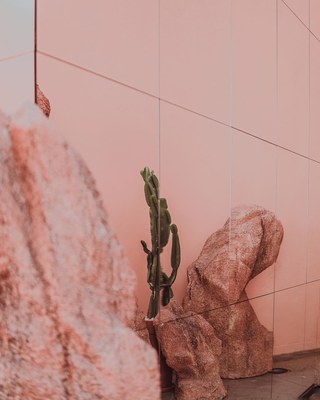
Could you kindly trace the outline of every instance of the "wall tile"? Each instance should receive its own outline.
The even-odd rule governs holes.
[[[162,102],[161,107],[160,138],[161,192],[167,199],[172,219],[179,229],[182,253],[182,261],[178,276],[175,292],[179,300],[184,295],[186,282],[186,269],[199,255],[206,240],[212,233],[221,228],[229,216],[229,133],[228,128],[204,118],[179,108]],[[168,258],[164,265],[170,265]]]
[[[295,13],[297,17],[301,19],[306,26],[309,27],[309,0],[280,0],[284,2],[283,3],[287,4],[290,9]]]
[[[279,1],[278,52],[279,118],[279,144],[301,154],[308,155],[308,142],[309,96],[309,32],[281,1]]]
[[[264,207],[274,212],[275,211],[276,189],[276,147],[263,141],[237,131],[233,130],[232,159],[232,207],[241,205],[256,204]]]
[[[319,208],[320,202],[320,165],[317,163],[311,161],[309,167],[309,203],[308,226],[308,251],[307,278],[309,282],[320,278],[320,248],[319,244],[320,234],[320,212]]]
[[[161,18],[160,43],[160,97],[223,122],[228,122],[229,114],[230,68],[230,49],[229,45],[230,33],[230,18],[231,14],[230,0],[203,0],[200,7],[198,0],[161,0],[160,14]]]
[[[306,285],[306,301],[305,324],[305,338],[304,349],[307,350],[319,348],[320,344],[320,281],[316,281]]]
[[[157,141],[158,111],[157,102],[154,98],[60,62],[44,56],[39,55],[39,84],[51,103],[52,112],[50,119],[56,123],[69,142],[79,151],[92,172],[117,235],[124,248],[131,264],[135,268],[138,278],[137,293],[142,307],[146,307],[149,296],[149,289],[146,282],[146,260],[140,244],[141,238],[149,242],[149,219],[148,208],[145,202],[142,179],[139,172],[147,164],[158,173]]]
[[[276,290],[287,288],[299,284],[306,283],[307,265],[307,227],[308,205],[308,160],[287,151],[279,149],[278,157],[277,200],[277,217],[282,222],[284,229],[284,238],[281,246],[279,256],[275,268],[275,280]]]
[[[318,39],[320,39],[320,17],[319,19],[320,11],[320,2],[317,0],[310,0],[310,29],[313,33],[313,34],[317,36]]]
[[[28,101],[34,102],[34,57],[32,53],[26,55],[2,61],[0,61],[0,86],[1,90],[0,103],[0,109],[6,113],[10,114],[16,112],[22,105]]]
[[[0,60],[9,57],[15,56],[26,52],[30,52],[34,50],[34,0],[1,0],[0,7]]]
[[[276,95],[276,0],[238,0],[232,2],[232,122],[233,126],[241,129],[272,142],[276,141]]]
[[[158,94],[158,17],[158,0],[138,0],[131,2],[124,0],[78,0],[77,2],[60,0],[38,0],[38,7],[39,22],[38,27],[38,48],[42,51],[89,69],[106,76],[151,93]]]
[[[274,331],[274,354],[283,354],[298,351],[303,349],[305,336],[304,327],[305,316],[306,294],[306,285],[293,288],[281,291],[275,293]],[[289,312],[289,310],[294,310],[294,312]]]
[[[320,67],[320,44],[318,40],[311,35],[310,36],[310,136],[309,153],[311,158],[320,161],[320,115],[319,111],[320,107],[320,73],[319,75]],[[320,19],[320,8],[319,10],[319,21]]]

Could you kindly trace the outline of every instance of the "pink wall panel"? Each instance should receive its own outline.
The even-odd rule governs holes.
[[[310,158],[320,161],[320,114],[319,112],[320,106],[320,44],[319,40],[312,35],[310,35],[310,129],[309,150],[309,154]],[[320,19],[320,8],[319,10],[319,21]]]
[[[298,351],[304,349],[305,335],[305,330],[304,326],[305,316],[306,286],[302,285],[294,288],[276,292],[275,297],[274,329],[275,338],[274,341],[274,354],[283,354]],[[294,312],[287,312],[290,310],[294,310]]]
[[[320,311],[320,280],[306,285],[306,300],[305,323],[305,341],[304,346],[305,350],[319,348],[320,344],[320,317],[319,319]]]
[[[306,283],[307,269],[307,228],[308,206],[308,160],[285,150],[279,149],[278,155],[277,174],[277,215],[284,227],[284,237],[275,269],[275,280],[276,290],[287,288],[299,284]]]
[[[33,52],[34,48],[34,0],[1,0],[0,7],[0,60],[5,58],[19,55],[23,53]]]
[[[231,4],[230,0],[203,0],[199,8],[199,0],[162,0],[160,11],[161,22],[160,29],[160,92],[162,98],[223,122],[228,122],[230,115],[229,105],[230,79],[230,10]]]
[[[161,185],[161,194],[167,198],[172,219],[179,229],[182,253],[182,261],[177,281],[174,290],[179,300],[184,296],[186,281],[186,269],[199,255],[206,240],[212,233],[221,228],[229,217],[229,128],[197,115],[165,103],[161,103],[161,143],[160,151]],[[169,259],[163,258],[166,260],[165,265],[169,265]]]
[[[232,91],[231,95],[232,107],[232,124],[236,127],[275,143],[276,139],[276,66],[276,0],[239,0],[232,2],[232,56],[231,60],[232,66]]]
[[[0,109],[6,113],[14,113],[27,101],[34,101],[34,0],[2,0],[0,3],[0,100]]]
[[[310,29],[315,36],[319,39],[320,39],[320,19],[319,14],[320,16],[320,2],[317,0],[310,0]]]
[[[146,283],[146,261],[139,240],[149,238],[149,219],[148,208],[144,200],[143,181],[139,172],[147,164],[158,173],[157,140],[157,101],[153,98],[83,71],[44,56],[39,55],[39,83],[51,102],[52,108],[51,120],[56,123],[59,129],[84,158],[96,180],[98,189],[102,195],[113,226],[128,258],[138,274],[137,292],[142,305],[146,305],[149,289]]]
[[[38,0],[38,49],[42,51],[89,69],[116,80],[120,81],[149,93],[158,94],[158,0],[137,0],[133,2],[122,0],[79,0],[75,1],[54,0]]]
[[[281,1],[288,6],[297,17],[308,27],[309,25],[309,0],[279,0]]]
[[[39,54],[39,82],[52,104],[52,119],[83,156],[93,172],[114,226],[138,278],[137,293],[140,305],[145,310],[149,294],[145,279],[145,258],[139,243],[140,238],[149,241],[148,211],[143,195],[143,184],[138,172],[147,164],[160,175],[162,195],[167,198],[172,218],[179,228],[182,250],[182,262],[174,290],[177,300],[183,299],[186,283],[186,268],[198,255],[207,237],[222,226],[227,219],[233,206],[255,203],[274,211],[283,223],[285,234],[278,261],[248,284],[247,292],[262,323],[269,329],[274,329],[276,354],[318,347],[318,283],[307,281],[320,280],[319,226],[320,182],[319,165],[306,157],[320,161],[319,78],[319,41],[311,34],[309,54],[309,15],[308,0],[204,0],[200,3],[195,0],[141,0],[131,3],[124,0],[102,0],[71,2],[39,0],[39,50],[75,64],[70,65]],[[317,0],[311,0],[311,31],[320,33]],[[165,269],[169,268],[169,245],[163,258]],[[90,69],[97,74],[86,72],[80,68]],[[311,316],[317,314],[317,323]]]
[[[279,0],[278,17],[278,83],[279,141],[280,145],[301,154],[308,155],[308,133],[309,101],[309,32],[305,27],[283,3]]]
[[[0,101],[0,108],[3,112],[11,114],[14,113],[28,101],[34,102],[34,57],[32,53],[26,55],[2,61],[0,59],[0,86],[1,90]]]
[[[310,282],[320,278],[320,248],[319,244],[320,236],[320,214],[319,210],[320,200],[320,164],[314,162],[310,162],[309,169],[309,207],[308,214],[308,247],[307,270],[307,280]]]

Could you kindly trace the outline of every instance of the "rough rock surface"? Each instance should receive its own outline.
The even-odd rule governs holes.
[[[275,262],[278,255],[283,236],[283,230],[282,226],[273,213],[261,207],[251,206],[234,208],[231,217],[222,228],[209,237],[204,246],[199,257],[188,269],[188,284],[187,291],[184,301],[184,309],[202,314],[215,330],[217,337],[221,339],[223,348],[220,358],[220,370],[221,376],[228,378],[248,377],[262,374],[268,371],[272,365],[273,334],[260,324],[244,292],[247,282]]]
[[[40,89],[39,85],[36,85],[36,102],[40,108],[47,117],[49,117],[51,111],[50,102],[49,100]]]
[[[63,400],[105,400],[160,399],[159,378],[156,353],[127,327],[135,312],[135,277],[123,256],[121,248],[110,226],[91,175],[79,157],[56,132],[52,132],[48,121],[36,106],[32,105],[11,120],[0,115],[0,300],[0,399],[25,400]]]
[[[176,373],[175,392],[177,400],[219,400],[225,397],[226,392],[219,374],[219,357],[221,353],[221,341],[217,338],[211,325],[200,315],[195,315],[192,313],[184,313],[182,308],[173,299],[168,306],[162,309],[160,314],[156,321],[156,331],[159,344],[168,364]]]

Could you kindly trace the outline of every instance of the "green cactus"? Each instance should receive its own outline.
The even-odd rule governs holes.
[[[173,292],[171,287],[175,280],[180,263],[180,245],[177,226],[171,223],[171,217],[168,208],[166,198],[159,198],[159,183],[157,178],[153,171],[150,172],[150,168],[146,167],[140,173],[145,183],[144,190],[146,201],[149,207],[150,222],[151,242],[152,249],[150,251],[145,241],[141,240],[142,247],[147,256],[147,280],[152,293],[150,299],[147,317],[150,319],[155,318],[159,311],[160,303],[160,299],[163,306],[167,305],[173,296]],[[168,243],[170,236],[170,232],[172,236],[171,261],[171,266],[172,270],[170,276],[163,272],[161,264],[160,255],[163,251],[163,249]]]

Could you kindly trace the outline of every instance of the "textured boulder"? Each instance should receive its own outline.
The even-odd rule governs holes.
[[[244,291],[248,281],[270,266],[276,261],[283,236],[283,230],[282,226],[273,213],[261,207],[253,206],[251,207],[240,207],[233,209],[231,217],[222,228],[209,237],[204,246],[199,257],[188,269],[188,285],[184,303],[185,310],[201,313],[214,329],[217,337],[221,339],[223,348],[220,358],[220,372],[223,377],[230,378],[248,377],[262,374],[268,371],[272,365],[273,334],[260,324],[249,302]]]
[[[156,321],[156,331],[159,344],[168,364],[176,373],[175,391],[177,400],[219,400],[225,397],[226,392],[219,374],[219,357],[221,353],[221,341],[216,337],[212,326],[199,315],[195,315],[191,313],[184,313],[181,308],[173,299],[168,306],[162,309],[160,315]]]
[[[10,120],[0,114],[0,177],[1,181],[0,206],[0,399],[29,400],[60,399],[87,400],[159,399],[159,380],[156,353],[127,327],[135,312],[135,276],[123,256],[121,248],[110,226],[91,175],[81,159],[56,132],[52,132],[48,121],[35,105]]]

